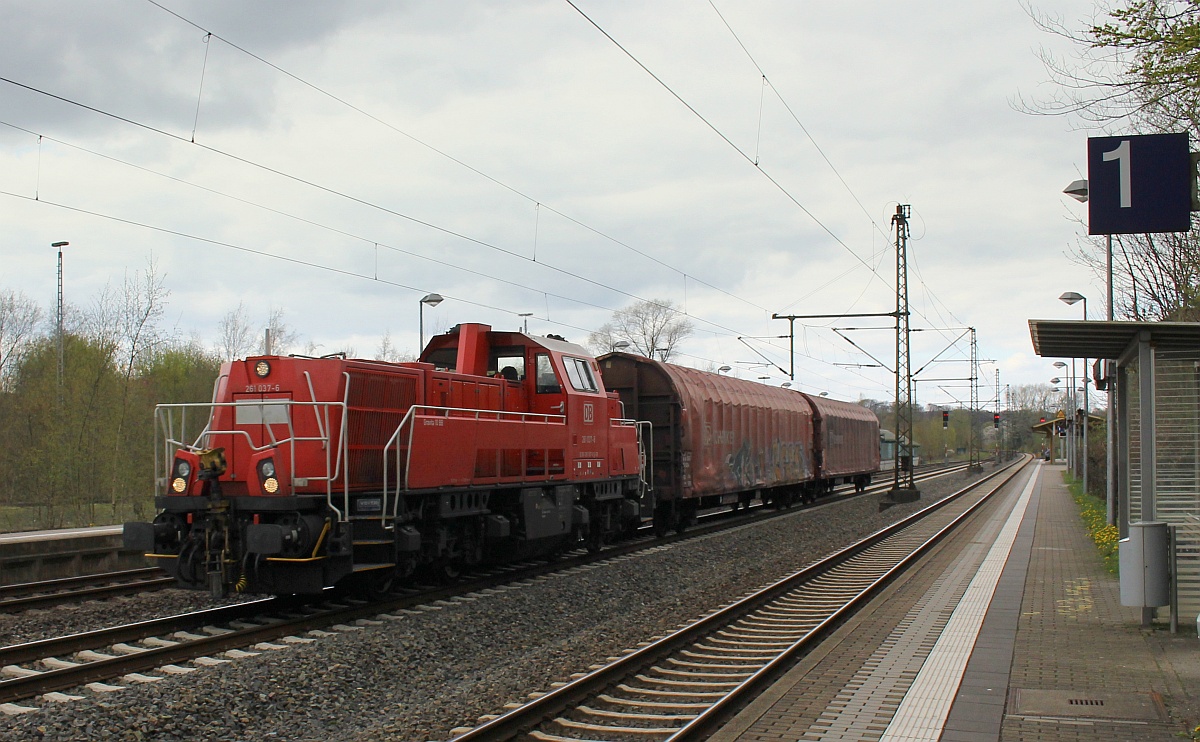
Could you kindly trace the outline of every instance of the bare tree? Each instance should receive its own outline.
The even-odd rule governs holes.
[[[610,352],[618,342],[627,342],[633,351],[648,357],[657,357],[664,361],[669,360],[677,345],[693,333],[695,327],[682,311],[670,300],[653,299],[639,302],[614,312],[612,319],[589,336],[588,345],[597,353]]]
[[[218,326],[219,333],[218,350],[223,360],[232,360],[243,357],[254,347],[254,332],[249,321],[248,313],[243,303],[239,302],[237,308],[232,310],[223,317]]]
[[[402,351],[394,345],[389,329],[381,339],[380,344],[374,356],[376,360],[391,362],[407,362],[416,360],[416,356],[409,351]]]
[[[270,352],[277,355],[283,355],[290,351],[300,340],[300,334],[288,325],[284,319],[284,310],[280,308],[273,308],[270,312],[267,323],[260,336],[258,349],[260,353],[267,354],[266,341],[267,333],[269,333],[271,347]]]
[[[1192,231],[1183,233],[1112,235],[1113,263],[1114,318],[1157,321],[1200,321],[1200,234]],[[1107,269],[1107,248],[1104,240],[1093,238],[1082,241],[1071,256],[1075,261],[1088,267],[1104,282]]]
[[[0,291],[0,386],[26,353],[35,336],[36,328],[42,318],[42,313],[37,304],[23,293],[10,290]]]

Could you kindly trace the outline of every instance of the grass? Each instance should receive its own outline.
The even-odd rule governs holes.
[[[1077,505],[1088,534],[1104,562],[1106,569],[1115,576],[1119,572],[1118,547],[1119,533],[1116,526],[1107,523],[1107,510],[1105,502],[1094,496],[1083,493],[1081,482],[1065,474],[1064,478]]]

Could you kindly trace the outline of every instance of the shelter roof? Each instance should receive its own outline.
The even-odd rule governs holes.
[[[1143,330],[1149,332],[1153,343],[1161,349],[1200,349],[1200,323],[1174,322],[1093,321],[1075,320],[1041,320],[1029,319],[1031,337],[1035,353],[1042,357],[1118,359]]]

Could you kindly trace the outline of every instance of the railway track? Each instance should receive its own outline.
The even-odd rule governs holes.
[[[415,588],[382,602],[366,602],[332,594],[329,599],[295,596],[264,599],[165,618],[0,648],[0,703],[9,703],[48,694],[48,700],[68,700],[73,697],[60,692],[91,684],[94,690],[107,690],[106,681],[143,683],[162,679],[163,675],[149,676],[145,672],[180,674],[192,671],[181,663],[217,664],[246,655],[313,641],[312,634],[330,629],[349,630],[393,617],[392,613],[414,611],[444,601],[485,599],[486,591],[622,557],[640,551],[744,525],[750,520],[762,520],[762,514],[739,513],[733,518],[727,510],[716,517],[684,533],[660,539],[650,537],[622,543],[592,555],[582,548],[553,562],[514,564],[502,569],[470,575],[452,586]],[[817,505],[839,499],[879,493],[890,485],[877,485],[862,493],[849,492],[820,500]],[[925,479],[958,472],[956,468],[924,474]],[[798,511],[793,509],[770,514],[776,518]]]
[[[41,608],[64,603],[106,598],[174,586],[174,580],[157,567],[147,568],[72,577],[36,582],[0,586],[0,613],[10,613],[33,608]]]
[[[572,681],[469,730],[457,730],[456,742],[495,742],[501,740],[537,740],[563,742],[636,739],[681,741],[706,739],[730,713],[763,690],[798,658],[970,515],[1023,468],[1015,465],[994,473],[943,500],[784,579],[711,614],[678,631],[574,677]]]

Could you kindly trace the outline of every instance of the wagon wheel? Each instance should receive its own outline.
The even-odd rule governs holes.
[[[661,538],[665,537],[668,533],[670,529],[671,514],[672,514],[670,506],[661,506],[655,509],[653,517],[653,530],[656,537]]]

